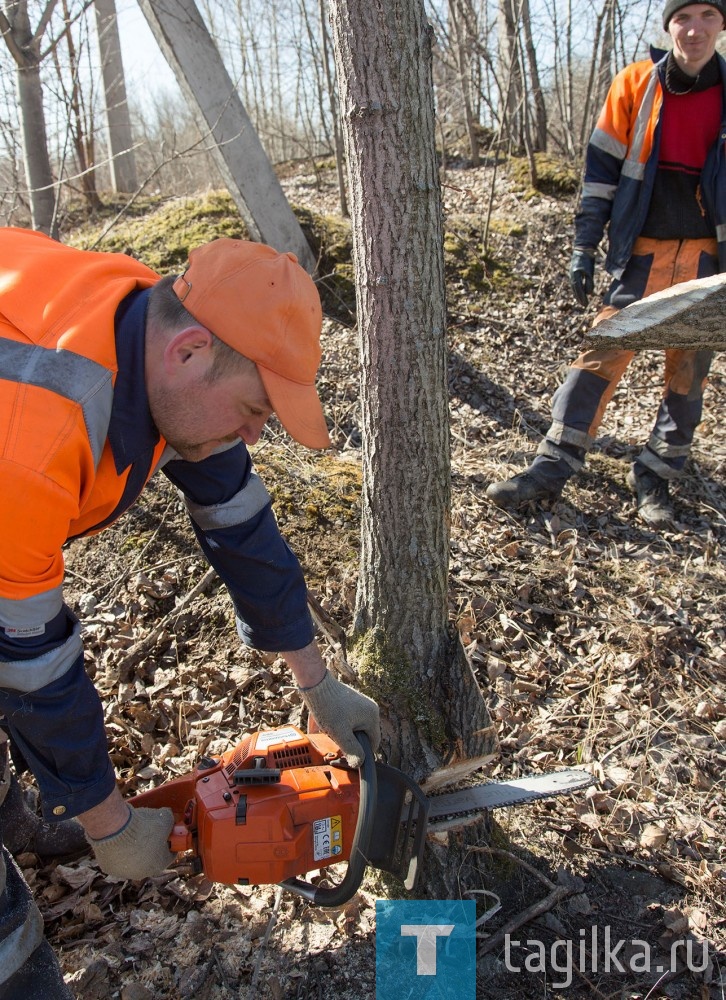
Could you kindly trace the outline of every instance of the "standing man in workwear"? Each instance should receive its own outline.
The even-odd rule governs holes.
[[[615,77],[587,150],[582,200],[575,224],[575,244],[569,278],[578,303],[585,306],[593,290],[596,251],[607,226],[609,243],[605,266],[613,278],[595,323],[643,297],[685,280],[706,277],[726,270],[726,61],[715,52],[717,38],[726,25],[726,0],[698,4],[669,0],[662,19],[674,45],[669,53],[653,51],[651,59],[629,65]],[[617,348],[586,350],[573,364],[566,380],[553,397],[552,423],[531,466],[511,479],[488,486],[487,496],[500,507],[515,509],[528,502],[559,497],[568,479],[582,468],[607,405],[634,352]],[[675,520],[668,484],[682,473],[702,411],[703,391],[712,358],[711,351],[665,351],[665,389],[651,435],[635,462],[627,480],[636,493],[639,516],[651,527],[666,527]]]
[[[376,703],[329,675],[316,645],[300,566],[278,531],[267,491],[252,469],[249,451],[273,411],[293,438],[311,448],[326,448],[330,441],[314,382],[320,358],[321,305],[315,285],[293,256],[247,241],[220,239],[193,251],[185,274],[163,279],[130,256],[79,251],[27,230],[0,230],[0,566],[0,720],[16,754],[37,778],[45,820],[65,824],[77,816],[104,873],[134,880],[160,873],[172,859],[167,840],[173,821],[170,809],[131,809],[119,793],[107,748],[100,700],[84,669],[79,622],[63,601],[63,543],[101,530],[127,510],[159,467],[183,494],[198,542],[231,593],[241,640],[256,649],[278,652],[288,663],[310,713],[356,766],[363,752],[353,732],[366,731],[375,750],[381,738]],[[12,794],[4,742],[0,752],[0,916],[0,1000],[53,1000],[70,997],[55,956],[43,938],[42,918],[8,850],[2,846],[2,830],[22,818],[17,794]]]

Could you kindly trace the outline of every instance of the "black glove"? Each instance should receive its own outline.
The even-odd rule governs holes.
[[[576,299],[581,306],[586,307],[588,302],[588,298],[594,290],[594,269],[595,263],[594,259],[595,251],[590,249],[575,248],[570,263],[569,278]]]

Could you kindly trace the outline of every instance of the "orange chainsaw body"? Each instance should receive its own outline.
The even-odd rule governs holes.
[[[206,876],[213,881],[228,884],[271,884],[350,858],[359,808],[359,772],[339,763],[341,755],[338,746],[323,733],[306,735],[290,724],[279,729],[249,735],[219,759],[203,759],[192,773],[165,783],[130,800],[132,806],[171,807],[176,821],[169,842],[173,852],[191,851],[197,857]]]

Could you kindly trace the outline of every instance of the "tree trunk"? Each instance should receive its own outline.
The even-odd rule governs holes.
[[[391,761],[420,779],[447,755],[472,756],[490,751],[489,721],[482,695],[458,641],[450,636],[447,607],[450,494],[446,328],[441,199],[436,156],[430,29],[421,0],[395,0],[377,5],[331,0],[331,15],[348,167],[362,369],[361,388],[363,447],[362,547],[353,654],[362,681],[383,707],[385,747]],[[428,858],[424,874],[427,892],[453,893],[456,872],[465,855],[452,850]]]
[[[40,76],[40,67],[38,63],[31,63],[26,66],[17,66],[17,90],[23,140],[24,163],[31,209],[31,222],[34,229],[57,236],[55,217],[55,193],[46,137],[46,127]]]
[[[94,142],[93,128],[87,126],[87,117],[84,113],[83,98],[80,82],[80,59],[70,26],[72,20],[67,0],[62,0],[62,8],[64,20],[69,27],[64,36],[67,50],[70,85],[66,86],[59,56],[59,46],[54,46],[52,54],[60,88],[64,94],[67,111],[67,128],[73,144],[81,188],[88,210],[93,212],[99,209],[101,204],[96,185]],[[62,166],[59,171],[60,179],[64,176]]]
[[[39,39],[34,38],[30,25],[27,0],[5,1],[1,26],[3,36],[17,67],[16,80],[21,128],[23,140],[23,157],[31,210],[31,221],[33,228],[57,237],[55,215],[55,194],[53,177],[47,145],[47,137],[40,72]]]
[[[478,167],[480,163],[479,143],[473,106],[471,73],[472,59],[472,46],[471,29],[476,27],[475,13],[469,8],[470,17],[467,17],[467,11],[463,9],[462,0],[449,0],[449,17],[452,29],[452,44],[455,51],[460,86],[464,108],[466,129],[469,142],[471,163],[473,167]]]
[[[110,156],[111,183],[114,192],[134,193],[138,185],[122,58],[116,13],[115,0],[94,0],[105,97],[105,104]]]
[[[603,19],[604,23],[602,44],[598,66],[595,96],[595,109],[597,114],[605,102],[612,79],[613,73],[612,69],[615,28],[616,0],[606,0]]]
[[[499,0],[498,13],[499,85],[502,91],[501,133],[508,134],[510,146],[523,147],[523,126],[524,100],[519,41],[519,9],[516,0]]]
[[[611,67],[613,50],[615,6],[615,0],[606,0],[597,18],[588,81],[579,133],[580,137],[579,150],[584,149],[591,134],[598,116],[606,98],[612,79]]]
[[[333,128],[334,145],[339,196],[339,203],[341,215],[345,218],[350,217],[345,180],[345,157],[343,137],[341,131],[340,118],[338,106],[335,75],[330,65],[329,36],[326,14],[325,0],[319,0],[319,9],[323,63],[327,84]]]
[[[534,149],[543,152],[547,151],[547,114],[545,100],[540,80],[536,50],[532,32],[529,0],[522,0],[522,8],[521,12],[530,81],[532,97],[534,104]]]
[[[573,18],[572,13],[572,1],[568,0],[567,5],[567,14],[565,36],[566,40],[565,47],[566,68],[565,99],[565,119],[566,131],[574,150],[575,123],[576,117],[574,105],[575,101],[574,94],[574,63],[572,33]]]

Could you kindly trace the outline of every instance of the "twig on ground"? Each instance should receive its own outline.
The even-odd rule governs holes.
[[[476,853],[482,853],[504,858],[520,866],[540,881],[550,890],[548,896],[528,907],[512,918],[494,934],[483,942],[480,950],[480,954],[486,954],[496,949],[504,942],[505,938],[515,930],[552,909],[561,900],[578,891],[575,881],[565,884],[557,885],[527,862],[508,851],[487,846],[474,846],[471,850]]]
[[[481,947],[481,954],[486,954],[500,947],[504,942],[506,937],[514,931],[554,908],[561,900],[572,894],[572,889],[568,886],[556,886],[546,897],[533,904],[509,920],[500,930],[484,941]]]
[[[252,977],[248,991],[248,995],[251,1000],[257,996],[257,983],[259,978],[262,961],[273,930],[276,924],[282,899],[283,888],[278,887],[276,893],[267,927],[263,938],[258,950]]]
[[[145,653],[150,649],[170,622],[187,608],[197,596],[205,591],[216,577],[216,572],[213,568],[209,568],[201,579],[183,598],[175,608],[165,615],[147,635],[128,650],[125,656],[118,664],[116,668],[120,674],[135,663]]]
[[[308,605],[316,626],[323,634],[333,650],[333,663],[339,674],[349,681],[357,681],[357,674],[347,661],[346,654],[346,635],[342,627],[336,622],[331,617],[313,595],[308,590]]]
[[[503,858],[522,867],[530,874],[540,880],[551,892],[559,887],[546,876],[523,859],[510,852],[503,849],[495,848],[486,845],[472,847],[472,851],[476,853],[484,853]]]
[[[579,887],[574,879],[566,884],[557,885],[550,879],[527,862],[508,851],[484,846],[471,848],[478,853],[484,853],[504,858],[518,865],[540,881],[550,890],[547,896],[524,910],[512,918],[494,934],[484,940],[479,949],[479,955],[490,953],[500,947],[511,933],[552,909],[563,899],[577,892]],[[573,971],[587,984],[592,996],[605,1000],[609,999],[600,992],[592,981],[573,964]]]

